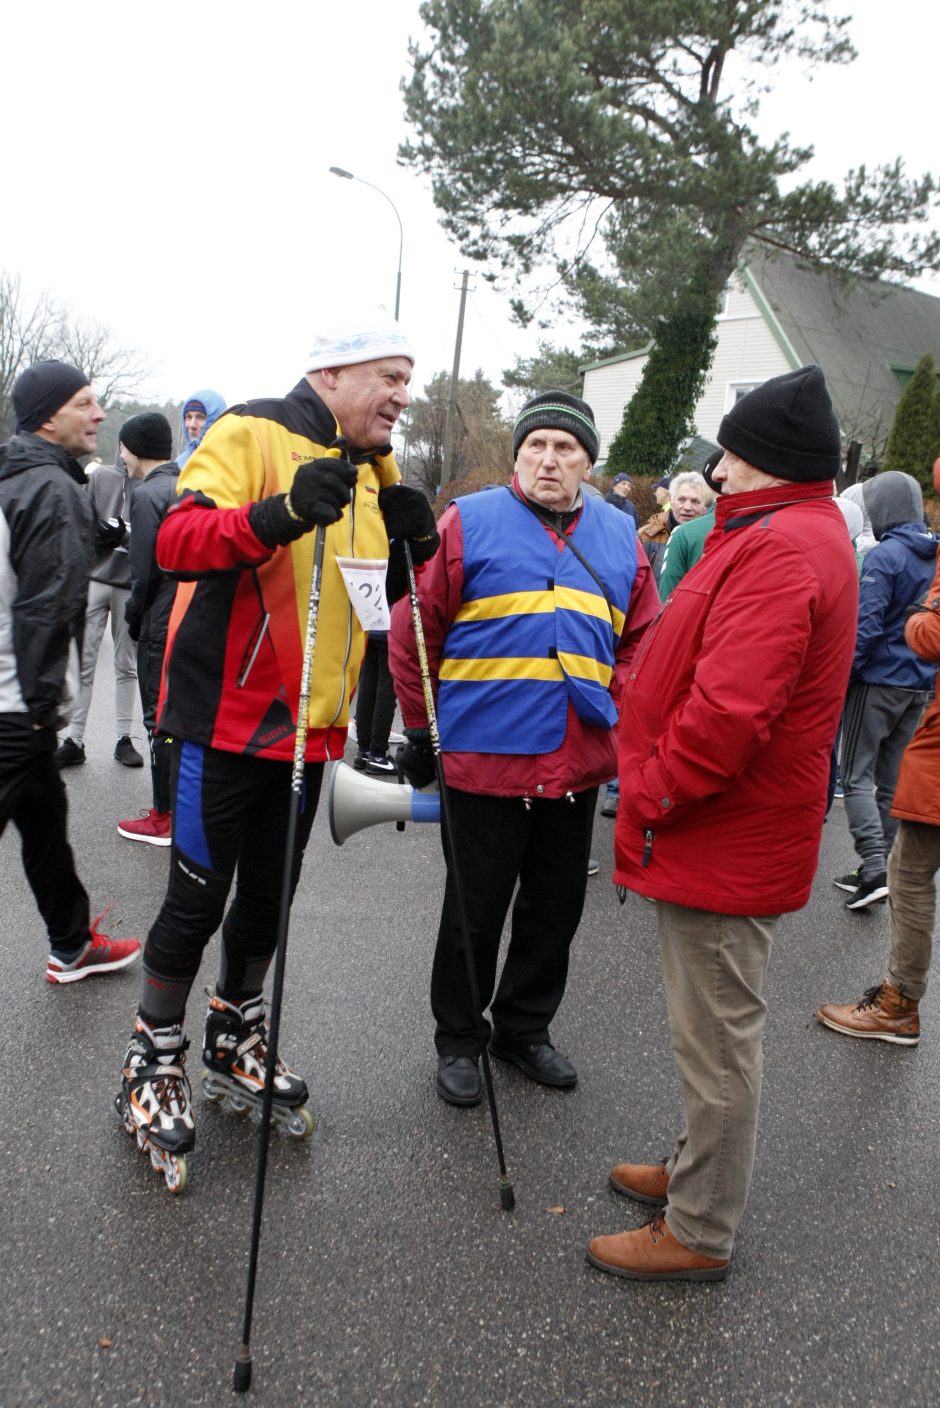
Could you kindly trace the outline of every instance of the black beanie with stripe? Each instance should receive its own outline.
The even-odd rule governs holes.
[[[512,441],[512,454],[514,462],[524,440],[531,432],[541,429],[554,429],[566,431],[576,438],[588,454],[592,465],[596,461],[599,450],[599,440],[592,408],[583,400],[561,391],[551,390],[533,398],[524,405],[515,422]]]

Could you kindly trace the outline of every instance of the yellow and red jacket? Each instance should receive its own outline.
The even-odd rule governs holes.
[[[289,491],[299,464],[324,456],[342,432],[336,419],[304,379],[284,399],[258,400],[232,408],[213,426],[179,476],[179,498],[162,524],[156,544],[159,567],[180,580],[169,626],[158,720],[160,732],[226,751],[284,760],[292,759],[315,538],[312,532],[273,552],[252,532],[248,509],[257,500]],[[350,700],[357,684],[365,641],[336,561],[337,557],[388,558],[388,542],[377,493],[401,478],[391,451],[351,455],[359,471],[353,500],[338,522],[327,529],[308,718],[307,762],[341,756],[346,737]]]

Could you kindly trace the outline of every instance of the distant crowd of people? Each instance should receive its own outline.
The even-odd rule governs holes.
[[[618,1162],[607,1175],[615,1191],[655,1209],[650,1224],[592,1239],[587,1258],[597,1269],[630,1279],[718,1281],[726,1277],[751,1181],[761,1090],[766,973],[780,917],[805,905],[816,873],[823,823],[840,789],[859,865],[835,880],[853,913],[888,904],[887,974],[856,1002],[820,1006],[819,1022],[842,1034],[912,1046],[930,965],[940,841],[937,665],[940,660],[940,573],[919,483],[908,474],[883,472],[837,497],[842,441],[823,373],[812,364],[764,383],[728,410],[703,471],[682,470],[656,484],[658,512],[639,525],[629,475],[615,475],[606,501],[587,490],[601,444],[590,405],[555,390],[527,400],[514,423],[511,479],[493,491],[456,498],[437,521],[423,493],[403,483],[389,442],[409,394],[415,352],[399,326],[379,314],[322,330],[291,392],[230,407],[210,389],[184,401],[179,453],[167,418],[149,411],[125,421],[114,465],[81,471],[104,416],[81,369],[50,361],[29,368],[13,386],[17,432],[0,450],[0,830],[12,820],[49,940],[46,979],[61,985],[142,962],[142,990],[120,1075],[118,1103],[126,1128],[177,1192],[197,1129],[185,1063],[187,1002],[208,941],[221,931],[219,972],[207,1010],[201,1057],[219,1092],[259,1102],[270,1037],[262,988],[275,950],[283,872],[293,898],[328,759],[341,759],[355,707],[357,770],[422,789],[442,777],[449,800],[442,906],[430,979],[439,1097],[457,1108],[480,1104],[483,1050],[547,1088],[574,1089],[579,1073],[551,1039],[584,906],[595,812],[615,819],[615,885],[655,903],[671,1043],[682,1090],[685,1123],[665,1158]],[[99,649],[109,619],[115,655],[115,760],[133,769],[144,763],[132,740],[135,680],[149,747],[153,804],[118,833],[170,851],[166,895],[145,941],[110,938],[94,918],[69,847],[63,769],[84,763],[86,726]],[[350,560],[388,560],[384,624],[364,628],[341,568]],[[315,541],[324,552],[309,706],[297,719]],[[304,1134],[307,1085],[278,1055],[272,1099]],[[299,742],[304,779],[296,829],[287,828],[293,759]],[[404,742],[390,753],[397,700]],[[464,947],[469,944],[480,1001],[468,979]]]

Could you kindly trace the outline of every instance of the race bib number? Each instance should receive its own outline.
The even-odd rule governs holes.
[[[390,615],[385,586],[388,563],[386,559],[358,559],[337,557],[336,561],[341,573],[349,596],[359,621],[364,631],[387,631],[390,627]]]

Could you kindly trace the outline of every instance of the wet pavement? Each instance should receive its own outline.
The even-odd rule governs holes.
[[[512,1405],[516,1408],[707,1405],[937,1405],[940,1401],[940,980],[921,1005],[925,1036],[914,1050],[851,1040],[820,1028],[811,1014],[821,1001],[854,999],[884,975],[886,910],[849,914],[830,879],[855,865],[840,802],[835,804],[810,905],[781,924],[769,978],[765,1081],[756,1170],[728,1281],[717,1285],[627,1283],[595,1272],[583,1260],[588,1238],[643,1222],[643,1209],[607,1190],[607,1168],[619,1159],[653,1160],[667,1153],[681,1121],[657,957],[653,906],[632,894],[621,910],[611,883],[613,823],[597,816],[594,851],[599,858],[553,1038],[581,1073],[575,1092],[548,1091],[502,1063],[492,1063],[516,1210],[501,1212],[495,1153],[486,1109],[455,1110],[436,1097],[428,981],[444,873],[436,826],[373,827],[334,847],[321,804],[292,917],[281,1049],[310,1085],[317,1129],[304,1143],[273,1133],[252,1342],[254,1402],[269,1405]],[[125,1133],[111,1105],[139,991],[139,968],[61,988],[44,983],[45,935],[20,868],[17,834],[10,827],[0,842],[0,981],[5,1015],[0,1084],[0,1271],[0,1403],[5,1408],[165,1408],[227,1402],[241,1329],[258,1126],[205,1103],[195,1079],[198,1137],[186,1193],[173,1198]],[[115,822],[149,805],[149,773],[115,764],[108,644],[104,647],[86,744],[87,764],[67,771],[72,845],[96,910],[111,902],[109,932],[144,936],[162,897],[169,851],[119,839]],[[197,1076],[204,998],[218,958],[213,942],[191,1000],[190,1075]]]

